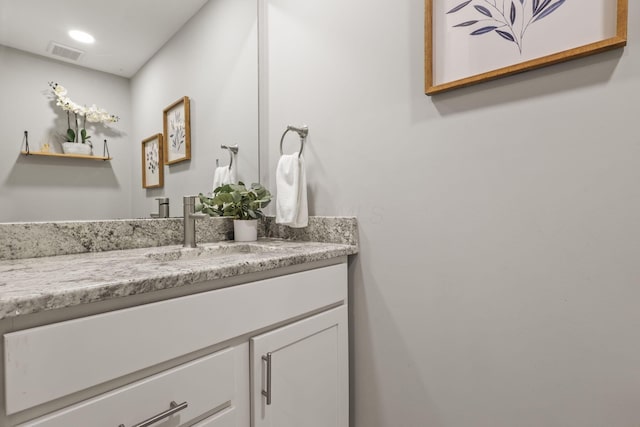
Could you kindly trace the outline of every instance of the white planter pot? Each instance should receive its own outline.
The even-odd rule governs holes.
[[[87,155],[91,155],[92,147],[88,144],[69,142],[62,143],[63,151],[66,154]]]
[[[234,240],[237,242],[248,242],[257,240],[257,228],[258,220],[234,220]]]

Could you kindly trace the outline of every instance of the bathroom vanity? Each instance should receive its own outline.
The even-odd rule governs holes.
[[[226,242],[204,244],[194,250],[171,246],[5,261],[0,261],[0,305],[4,386],[0,419],[1,426],[76,427],[188,426],[207,427],[302,427],[348,427],[348,320],[347,256],[357,253],[357,245],[266,239],[250,244]]]

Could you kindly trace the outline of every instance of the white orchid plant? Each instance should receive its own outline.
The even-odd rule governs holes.
[[[90,140],[91,136],[88,135],[86,129],[86,122],[106,124],[118,122],[119,117],[108,113],[106,110],[97,107],[95,104],[90,107],[83,106],[72,101],[67,95],[67,90],[62,86],[54,82],[49,82],[49,85],[52,89],[53,93],[56,98],[56,105],[62,108],[62,110],[67,112],[67,117],[68,129],[64,136],[67,142],[75,142],[91,144]],[[73,125],[72,127],[71,115],[73,112]],[[79,130],[79,120],[83,124]]]

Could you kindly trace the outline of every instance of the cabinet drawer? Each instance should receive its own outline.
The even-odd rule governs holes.
[[[268,326],[328,306],[347,300],[347,266],[341,264],[183,297],[5,334],[5,371],[6,413],[12,414],[97,385]]]
[[[169,409],[172,401],[180,404],[186,401],[188,406],[167,418],[162,425],[180,426],[187,425],[192,420],[216,408],[231,404],[235,397],[234,349],[227,349],[185,364],[124,387],[23,424],[18,427],[69,427],[73,426],[116,427],[122,424],[126,427],[132,426]],[[236,412],[232,410],[220,414],[219,423],[203,424],[201,426],[232,426],[224,420],[232,419]],[[214,415],[210,420],[217,420]]]

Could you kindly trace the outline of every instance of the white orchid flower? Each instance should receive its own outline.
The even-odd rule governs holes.
[[[71,111],[73,108],[73,103],[70,99],[65,97],[62,97],[57,99],[56,105],[61,107],[64,111]]]
[[[87,121],[94,123],[97,123],[101,121],[101,118],[97,107],[95,104],[93,105],[87,109],[86,113],[86,117]]]
[[[66,88],[56,83],[50,82],[49,84],[56,98],[56,105],[60,107],[63,111],[72,112],[77,116],[84,117],[86,121],[105,124],[119,121],[119,117],[110,114],[105,110],[99,108],[94,104],[90,107],[80,105],[74,102],[68,97]]]
[[[59,98],[64,97],[67,95],[67,89],[60,85],[56,85],[54,89],[54,91],[55,95]]]
[[[83,114],[83,107],[75,103],[72,103],[72,112],[73,110],[74,114],[81,115]]]

